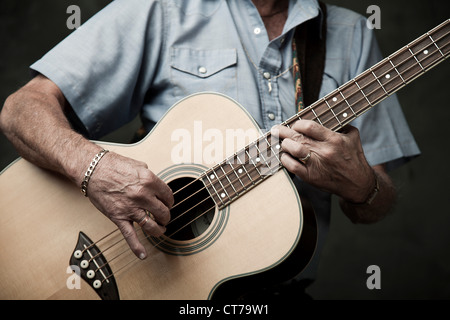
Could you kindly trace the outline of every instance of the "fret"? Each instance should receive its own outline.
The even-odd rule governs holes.
[[[344,101],[345,101],[348,106],[348,107],[353,114],[353,115],[356,119],[357,115],[350,104],[345,97],[340,88],[337,89],[337,90],[342,98],[343,100]],[[344,112],[344,116],[345,118],[347,117]]]
[[[245,159],[243,163],[241,159],[240,159],[238,154],[236,152],[236,157],[238,161],[242,167],[241,170],[242,168],[245,172],[248,178],[251,185],[255,185],[255,182],[252,177],[247,170],[245,166]],[[240,173],[239,169],[238,168],[238,173]]]
[[[358,88],[359,90],[362,94],[370,106],[372,106],[371,102],[369,100],[362,89],[361,88],[357,82],[355,78],[353,81]]]
[[[391,93],[402,86],[404,83],[400,76],[395,76],[397,75],[392,76],[393,69],[391,66],[392,62],[385,58],[381,63],[372,68],[372,71],[386,92],[390,92]]]
[[[278,171],[279,165],[280,167],[280,162],[277,156],[277,152],[273,150],[271,142],[269,142],[268,138],[270,139],[273,137],[269,136],[263,136],[258,142],[259,147],[257,147],[260,154],[263,159],[264,162],[267,167],[262,170],[264,175],[270,175]]]
[[[414,58],[419,66],[421,67],[423,73],[425,71],[424,67],[422,65],[419,60],[418,60],[416,56],[413,52],[409,46],[410,45],[406,46],[411,54]]]
[[[321,99],[303,111],[302,116],[304,113],[303,120],[315,120],[320,117],[319,121],[315,121],[326,128],[332,128],[335,124],[339,123],[333,115],[330,109],[325,102],[324,99]]]
[[[372,68],[369,69],[372,74],[378,83],[385,93],[386,96],[389,96],[389,94],[384,87],[381,82],[377,75],[375,74]]]
[[[379,80],[374,74],[371,70],[368,70],[362,74],[358,78],[358,86],[365,96],[367,101],[368,101],[370,106],[375,105],[379,101],[383,99],[387,96],[387,92],[385,95],[385,90]]]
[[[279,151],[281,148],[280,142],[278,138],[277,139],[277,143],[275,147],[277,150],[278,151],[273,150],[273,145],[271,140],[270,143],[267,139],[267,136],[264,137],[265,141],[270,148],[271,151],[275,156],[278,162],[278,167],[281,163],[281,162],[278,156],[279,152]],[[272,135],[270,135],[270,140],[272,139]]]
[[[358,116],[364,112],[367,108],[367,104],[362,93],[358,88],[353,81],[348,82],[348,83],[341,87],[341,91],[347,98],[348,103],[349,103],[357,116]]]
[[[287,128],[291,128],[292,127],[288,124],[290,123],[292,122],[292,120],[293,122],[295,117],[299,117],[299,120],[302,120],[299,116],[300,113],[296,114],[292,117],[281,123],[281,125],[287,127]]]
[[[434,46],[429,46],[423,48],[419,51],[414,54],[416,54],[416,58],[420,61],[422,66],[426,69],[429,67],[434,64],[434,62],[441,58],[440,54]]]
[[[261,175],[267,175],[267,170],[264,166],[264,164],[266,165],[269,170],[269,175],[271,171],[270,165],[267,162],[267,161],[264,156],[264,155],[259,148],[257,144],[255,144],[256,150],[257,148],[258,155],[257,159],[259,160],[258,163],[261,163],[261,157],[264,163],[263,166],[261,169],[262,172]]]
[[[216,194],[222,203],[222,204],[226,204],[230,199],[231,201],[233,193],[232,190],[228,187],[230,187],[220,170],[220,165],[218,165],[211,169],[207,172],[207,178],[213,190]],[[228,188],[230,190],[227,190],[227,186]]]
[[[342,127],[342,123],[341,122],[331,107],[326,99],[322,99],[326,104],[329,109],[332,113],[334,117],[338,122],[340,127]]]
[[[240,183],[242,186],[242,190],[239,191],[241,192],[245,192],[247,189],[246,185],[245,185],[241,179],[241,178],[234,167],[232,163],[228,163],[228,164],[232,169],[232,171],[237,178]],[[237,169],[240,170],[240,174],[244,173],[243,172],[243,169]]]
[[[257,183],[263,178],[263,176],[260,171],[259,172],[258,165],[254,163],[258,157],[257,156],[256,148],[254,146],[255,143],[251,143],[253,144],[249,146],[243,150],[245,158],[244,165],[245,166],[252,177],[252,180]]]
[[[337,89],[323,99],[324,100],[326,101],[327,107],[332,109],[334,115],[338,121],[339,125],[343,125],[344,122],[348,120],[349,113],[348,115],[349,110],[348,110],[350,106],[346,100],[343,96],[341,92]]]
[[[398,71],[405,83],[409,83],[413,79],[422,72],[422,68],[418,65],[414,57],[409,50],[405,46],[405,48],[396,54],[390,57],[390,59],[395,66],[397,71]]]
[[[396,67],[392,61],[390,57],[389,56],[388,60],[390,64],[391,64],[393,68],[396,72],[402,81],[404,86],[406,83],[406,82],[399,71],[398,71]],[[385,75],[385,78],[389,80],[392,77],[389,73]]]
[[[249,162],[250,160],[252,164],[253,164],[254,168],[259,175],[259,178],[262,178],[263,176],[260,171],[259,171],[257,166],[254,162],[252,157],[246,149],[245,153],[246,152],[249,158]],[[256,156],[255,161],[257,158]]]
[[[317,119],[320,124],[323,125],[320,119],[317,115],[313,108],[309,109],[311,110],[315,117],[315,119]]]
[[[303,110],[288,121],[288,123],[292,123],[296,121],[297,120],[314,120],[315,118],[314,114],[311,111],[309,106],[308,108],[307,108]],[[290,125],[289,128],[291,128]]]
[[[240,194],[244,192],[245,192],[246,188],[247,188],[243,181],[242,182],[241,175],[245,178],[245,174],[243,169],[242,168],[238,168],[236,172],[236,170],[232,163],[229,162],[223,165],[223,167],[227,174],[228,178],[236,192],[236,193]]]
[[[450,23],[448,23],[448,25],[446,29],[445,28],[439,29],[436,31],[434,31],[434,35],[435,43],[437,46],[446,57],[450,52]]]
[[[231,200],[232,198],[229,194],[226,189],[222,183],[221,179],[218,175],[216,170],[214,170],[213,173],[216,176],[217,180],[221,187],[221,191],[219,188],[220,193],[220,197],[223,199],[228,198],[228,200]]]
[[[427,32],[428,37],[429,37],[434,45],[435,45],[439,52],[442,56],[443,57],[445,57],[444,53],[441,50],[430,34],[431,33]]]
[[[204,178],[202,179],[211,197],[218,206],[221,204],[222,205],[224,205],[225,204],[217,191],[214,186],[210,179],[210,175],[209,171],[204,173]],[[206,178],[206,181],[203,179]]]
[[[239,193],[235,188],[233,184],[233,183],[228,176],[228,173],[223,169],[224,165],[221,165],[220,168],[223,174],[226,178],[229,183],[229,184],[233,190],[234,194],[233,198],[235,196],[239,196]]]

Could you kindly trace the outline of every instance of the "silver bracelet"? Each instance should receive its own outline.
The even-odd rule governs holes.
[[[108,150],[103,149],[102,151],[95,156],[86,172],[84,176],[84,178],[81,184],[81,191],[84,196],[87,197],[87,192],[89,181],[97,165],[104,155],[110,151]]]

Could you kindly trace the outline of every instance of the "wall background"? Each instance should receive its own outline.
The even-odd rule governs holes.
[[[335,201],[330,234],[321,260],[318,279],[308,291],[316,299],[450,299],[450,212],[448,198],[450,174],[448,170],[448,122],[450,118],[450,105],[446,96],[450,87],[450,62],[446,61],[402,90],[398,95],[407,119],[422,151],[422,156],[392,173],[400,194],[395,212],[379,224],[367,226],[353,225],[342,215]],[[24,0],[1,0],[0,5],[0,39],[2,46],[0,53],[0,100],[2,105],[7,96],[29,81],[28,66],[38,59],[71,32],[66,26],[68,5],[75,4],[81,8],[83,22],[111,1],[107,0],[42,0],[38,1]],[[390,54],[450,17],[450,2],[439,0],[400,0],[396,1],[382,0],[331,0],[327,2],[347,7],[368,17],[366,10],[369,5],[375,4],[381,8],[381,29],[375,31],[384,55]],[[17,154],[4,136],[0,132],[0,170],[17,158]],[[381,290],[368,290],[366,286],[367,275],[366,270],[369,265],[378,265],[381,269]],[[139,120],[104,138],[109,141],[126,142],[138,124]]]

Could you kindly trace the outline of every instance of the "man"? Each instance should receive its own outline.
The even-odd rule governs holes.
[[[96,139],[140,114],[148,131],[176,101],[190,94],[205,90],[221,92],[235,99],[246,108],[263,129],[269,130],[297,112],[292,67],[295,28],[310,20],[317,21],[317,37],[322,36],[320,26],[326,21],[327,51],[320,95],[325,95],[377,62],[380,57],[373,35],[362,17],[344,9],[328,6],[326,19],[316,0],[244,0],[184,1],[116,0],[31,67],[37,74],[28,84],[7,99],[0,117],[1,128],[23,157],[42,167],[59,172],[82,188],[93,204],[118,226],[135,255],[142,259],[147,258],[147,252],[137,237],[133,222],[139,223],[149,235],[162,236],[170,219],[170,209],[174,201],[171,189],[150,170],[151,166],[112,152],[106,154],[87,138]],[[388,169],[419,153],[394,95],[356,121],[339,133],[327,129],[312,121],[297,121],[291,128],[277,127],[284,151],[281,160],[286,169],[294,174],[297,187],[311,198],[319,223],[319,248],[310,266],[299,278],[314,278],[314,272],[329,222],[330,194],[340,197],[341,208],[353,222],[371,223],[382,219],[391,208],[395,198],[395,190],[387,173]],[[95,155],[95,170],[88,181],[84,180],[86,171]],[[147,219],[147,210],[152,213],[154,219]]]

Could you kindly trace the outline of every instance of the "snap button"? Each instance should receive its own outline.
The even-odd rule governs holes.
[[[275,120],[275,114],[272,113],[268,113],[268,117],[271,121]]]
[[[257,35],[261,33],[261,29],[258,27],[254,29],[254,33]]]
[[[201,67],[198,69],[199,73],[203,74],[207,73],[207,69],[205,67]]]
[[[264,72],[263,74],[264,78],[269,79],[271,78],[271,74],[268,72]]]

